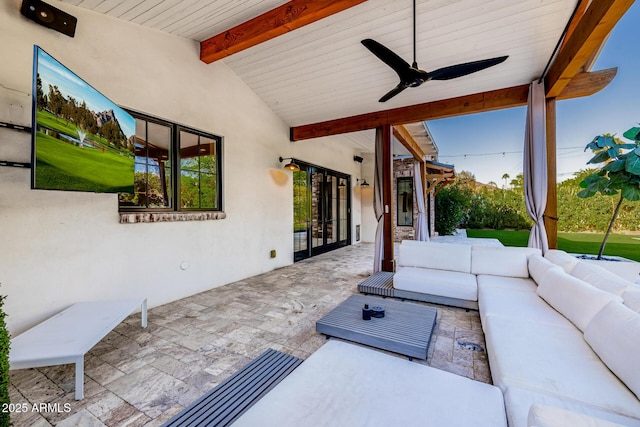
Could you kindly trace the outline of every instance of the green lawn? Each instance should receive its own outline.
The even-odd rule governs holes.
[[[110,151],[103,151],[99,149],[83,148],[58,140],[41,132],[37,132],[37,153],[35,169],[35,182],[37,188],[105,192],[118,192],[129,193],[133,192],[133,173],[134,159],[127,156],[123,156]]]
[[[571,253],[597,254],[604,234],[594,233],[569,233],[559,232],[558,237],[558,248]],[[640,235],[611,234],[607,242],[604,253],[606,255],[615,255],[637,261],[640,261]],[[529,231],[487,230],[467,230],[467,236],[475,238],[495,238],[499,240],[506,246],[527,246],[528,243]]]

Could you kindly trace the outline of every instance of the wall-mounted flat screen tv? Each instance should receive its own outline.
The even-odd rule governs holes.
[[[34,45],[32,148],[32,173],[31,188],[38,189],[118,193],[132,193],[134,184],[134,161],[135,119],[39,47]]]

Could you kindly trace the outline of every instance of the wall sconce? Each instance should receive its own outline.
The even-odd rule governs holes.
[[[294,172],[299,171],[300,171],[300,166],[295,163],[295,159],[291,158],[287,158],[279,157],[279,161],[282,162],[285,160],[290,160],[290,162],[284,165],[284,168]]]
[[[366,179],[356,179],[357,185],[358,185],[362,187],[368,187],[370,184],[366,182]]]
[[[354,155],[353,159],[355,162],[362,163],[364,159],[362,159],[364,158],[356,155]]]

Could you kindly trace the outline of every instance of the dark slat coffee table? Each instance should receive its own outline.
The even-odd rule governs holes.
[[[325,335],[344,339],[408,356],[410,360],[414,357],[426,360],[429,344],[437,316],[437,309],[430,307],[413,303],[359,295],[352,295],[316,323],[316,330]],[[370,306],[382,306],[385,310],[385,317],[368,320],[362,320],[362,309],[366,303]]]

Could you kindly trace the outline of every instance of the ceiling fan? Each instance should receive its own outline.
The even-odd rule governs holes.
[[[413,0],[413,63],[411,66],[399,56],[381,44],[372,39],[366,39],[361,41],[362,44],[381,60],[393,69],[398,75],[400,79],[400,83],[394,88],[379,99],[379,102],[385,102],[397,95],[408,87],[417,87],[429,80],[449,80],[455,78],[464,76],[504,62],[509,56],[504,56],[459,64],[442,68],[429,72],[419,69],[416,60],[416,0]]]

